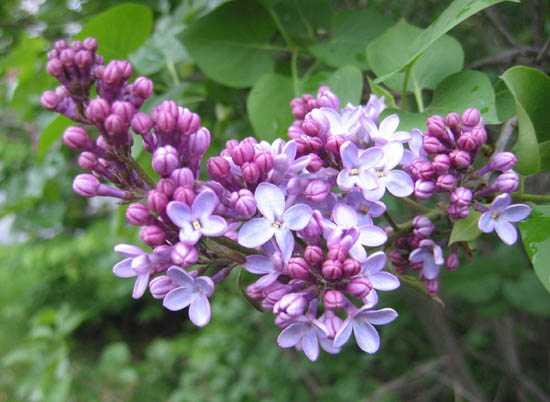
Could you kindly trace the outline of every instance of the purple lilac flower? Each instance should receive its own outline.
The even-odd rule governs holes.
[[[374,293],[378,290],[385,291],[389,291],[397,289],[400,285],[399,279],[389,272],[383,272],[382,270],[386,265],[386,255],[383,251],[379,251],[370,255],[364,263],[363,263],[361,271],[359,275],[366,277],[372,285],[373,290],[369,293]]]
[[[423,134],[421,130],[417,129],[413,129],[410,133],[411,137],[408,143],[409,147],[409,150],[404,150],[404,154],[400,163],[404,165],[410,164],[413,161],[418,159],[423,160],[427,160],[427,154],[423,147]]]
[[[293,140],[286,142],[281,139],[277,139],[271,144],[263,141],[258,145],[262,148],[270,151],[273,156],[273,168],[268,177],[269,181],[276,184],[280,184],[284,179],[288,175],[292,176],[305,168],[309,163],[311,159],[309,155],[296,158],[297,150],[297,143]]]
[[[373,219],[371,218],[376,218],[382,215],[386,210],[385,204],[379,201],[369,201],[364,198],[361,193],[356,191],[353,191],[348,193],[345,201],[355,209],[357,216],[358,222],[358,226],[369,225],[373,225]]]
[[[361,119],[361,123],[364,128],[370,137],[371,141],[373,141],[375,146],[381,146],[393,141],[396,141],[402,143],[409,141],[411,138],[411,134],[405,131],[395,131],[399,125],[399,117],[397,114],[393,114],[383,119],[378,128],[372,120],[365,117]]]
[[[378,350],[380,343],[380,339],[377,331],[373,325],[385,325],[395,320],[398,315],[396,311],[390,308],[378,310],[369,310],[368,306],[364,306],[348,315],[348,316],[337,333],[334,340],[334,347],[342,347],[349,339],[353,330],[357,345],[364,351],[371,354]]]
[[[306,355],[311,361],[315,361],[319,355],[319,341],[329,338],[329,330],[321,321],[317,319],[311,314],[306,314],[308,315],[296,317],[291,324],[281,332],[277,340],[280,347],[285,348],[294,347],[298,347],[303,350]]]
[[[264,244],[274,236],[286,262],[290,259],[294,248],[294,237],[291,230],[297,231],[303,229],[308,224],[313,212],[311,208],[305,204],[297,204],[287,209],[285,207],[285,197],[282,190],[278,187],[269,183],[261,183],[257,188],[255,192],[255,196],[257,203],[257,209],[262,213],[263,217],[253,219],[245,223],[240,230],[238,236],[238,242],[242,245],[249,248],[254,248]]]
[[[405,197],[410,195],[414,190],[414,184],[411,178],[406,172],[399,170],[393,170],[400,162],[403,156],[404,150],[403,145],[397,141],[392,141],[381,147],[383,151],[383,158],[376,164],[375,169],[376,174],[375,178],[377,185],[374,189],[370,190],[363,189],[363,195],[366,199],[374,201],[381,199],[385,193],[386,189],[393,195],[397,197]]]
[[[438,276],[440,267],[444,262],[443,254],[441,247],[431,240],[430,239],[420,240],[419,247],[414,250],[410,253],[409,260],[414,263],[418,263],[423,262],[423,274],[428,280],[434,279]]]
[[[342,135],[347,140],[351,139],[361,130],[360,117],[362,113],[361,107],[348,106],[340,113],[330,108],[321,108],[321,111],[328,120],[330,125],[329,132],[332,135]]]
[[[279,251],[275,251],[275,247],[271,246],[271,242],[268,242],[264,248],[265,255],[251,255],[246,258],[247,262],[243,266],[247,271],[254,274],[263,275],[262,277],[255,282],[255,286],[258,290],[262,290],[275,282],[280,275],[284,273],[285,264],[283,262],[281,253]]]
[[[337,185],[344,190],[350,190],[355,186],[364,191],[376,191],[377,187],[377,179],[373,169],[382,159],[384,154],[381,148],[370,148],[360,152],[355,144],[349,141],[341,145],[340,152],[344,169],[338,174],[337,181]]]
[[[167,215],[180,229],[179,237],[181,242],[191,245],[196,244],[202,235],[207,236],[220,236],[224,234],[227,229],[227,222],[220,216],[212,215],[218,203],[218,198],[212,190],[206,189],[201,192],[195,199],[191,207],[182,202],[176,201],[171,201],[166,208]]]
[[[201,327],[206,325],[210,321],[211,313],[208,297],[211,296],[214,290],[214,283],[209,277],[205,276],[194,278],[184,270],[176,266],[173,266],[168,269],[167,274],[171,281],[178,286],[167,293],[163,302],[164,307],[172,311],[177,311],[185,308],[189,306],[189,317],[195,325]]]
[[[385,97],[383,96],[379,98],[375,95],[371,94],[369,98],[368,102],[363,108],[363,114],[368,118],[377,123],[380,115],[387,107],[385,103]]]
[[[489,233],[495,230],[503,242],[508,245],[514,244],[517,240],[517,229],[509,222],[518,222],[526,218],[530,214],[531,208],[525,204],[518,204],[510,205],[511,201],[511,197],[507,194],[501,194],[494,199],[490,206],[488,211],[482,214],[478,222],[478,227],[482,232]]]

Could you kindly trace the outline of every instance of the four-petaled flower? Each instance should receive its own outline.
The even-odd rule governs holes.
[[[395,131],[399,125],[399,116],[396,114],[392,114],[384,119],[380,124],[378,128],[374,122],[374,121],[364,116],[360,121],[363,127],[370,137],[371,141],[373,141],[375,146],[381,146],[393,141],[396,141],[402,143],[409,141],[411,138],[411,133],[404,131]]]
[[[286,328],[282,331],[277,340],[280,347],[285,348],[293,347],[295,346],[303,350],[306,355],[311,361],[315,361],[318,357],[319,353],[319,342],[328,340],[329,334],[328,328],[320,321],[312,316],[308,314],[307,315],[298,317]]]
[[[197,243],[201,236],[220,236],[224,234],[228,227],[226,221],[220,216],[212,215],[218,203],[218,198],[214,192],[209,189],[204,189],[194,200],[191,207],[183,202],[177,201],[171,201],[168,205],[166,211],[169,218],[180,228],[179,237],[181,242],[189,245],[193,245]]]
[[[382,271],[382,270],[386,265],[386,254],[381,250],[370,255],[364,263],[363,263],[361,271],[359,275],[367,278],[372,286],[372,290],[369,292],[368,299],[363,300],[366,304],[373,305],[377,304],[378,298],[375,290],[388,291],[397,289],[400,285],[399,279],[391,273]]]
[[[373,219],[371,218],[376,218],[382,215],[386,210],[385,204],[379,201],[369,201],[364,198],[360,192],[356,191],[351,191],[353,192],[349,192],[346,198],[346,202],[354,208],[356,212],[359,226],[366,225],[373,225]]]
[[[189,317],[193,324],[200,327],[205,326],[209,322],[211,315],[210,304],[207,298],[214,292],[214,283],[209,277],[205,276],[194,278],[184,270],[177,266],[173,266],[168,269],[167,274],[171,281],[178,286],[167,293],[163,302],[164,307],[172,311],[177,311],[185,308],[189,306]]]
[[[285,196],[280,188],[270,183],[262,183],[256,188],[255,195],[258,210],[262,213],[263,217],[259,218],[255,218],[245,223],[240,230],[238,236],[238,242],[242,245],[249,248],[254,248],[264,244],[274,236],[279,247],[283,255],[283,259],[286,263],[290,258],[294,249],[295,240],[291,230],[297,231],[303,229],[308,224],[313,212],[311,208],[305,204],[297,204],[285,210]]]
[[[373,169],[382,160],[384,153],[382,149],[374,147],[360,152],[355,144],[350,141],[346,141],[340,148],[340,152],[344,169],[341,170],[337,177],[337,185],[344,190],[351,190],[355,186],[364,191],[376,191],[378,185],[376,175]]]
[[[443,254],[441,247],[431,240],[426,239],[419,242],[419,247],[412,251],[409,256],[409,260],[414,263],[418,263],[423,262],[423,274],[428,280],[434,279],[439,275],[440,267],[444,262]]]
[[[526,218],[530,214],[531,208],[525,204],[518,204],[510,205],[511,201],[509,194],[501,194],[494,199],[489,208],[489,210],[482,214],[478,222],[478,227],[482,232],[489,233],[495,230],[503,242],[508,245],[514,244],[517,240],[517,229],[509,222],[518,222]]]

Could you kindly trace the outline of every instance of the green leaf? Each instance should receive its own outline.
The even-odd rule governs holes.
[[[332,19],[331,24],[332,37],[328,41],[316,44],[310,48],[311,53],[325,63],[333,67],[339,67],[347,65],[352,65],[360,69],[365,70],[369,70],[369,64],[365,56],[365,47],[374,39],[381,34],[392,25],[392,21],[388,18],[376,12],[369,9],[362,10],[343,10],[335,14]]]
[[[515,101],[503,80],[499,80],[494,87],[495,95],[496,106],[498,117],[500,121],[505,121],[510,119],[516,115]]]
[[[357,68],[353,66],[345,66],[338,69],[328,77],[326,81],[323,85],[327,85],[339,98],[341,107],[344,107],[347,103],[351,103],[357,105],[360,103],[361,99],[363,84],[362,72]]]
[[[149,7],[142,5],[130,3],[124,3],[110,9],[94,17],[75,37],[75,39],[82,40],[88,37],[95,37],[99,43],[99,52],[104,56],[106,61],[113,59],[121,59],[125,58],[142,44],[150,34],[153,23],[153,16]]]
[[[546,289],[550,292],[550,264],[547,262],[550,261],[550,232],[548,229],[550,226],[550,205],[536,205],[533,208],[529,218],[519,224],[519,226],[525,249],[533,265],[535,272],[539,279]]]
[[[401,121],[399,128],[402,130],[409,130],[413,128],[426,129],[425,122],[427,118],[435,114],[444,116],[451,112],[462,113],[466,108],[474,107],[479,109],[483,117],[486,124],[495,124],[499,122],[496,112],[494,91],[489,79],[485,74],[477,71],[470,71],[466,70],[454,74],[444,79],[435,89],[432,102],[423,113],[411,113],[393,109],[388,109],[384,111],[382,115],[386,116],[393,113],[399,114]]]
[[[294,119],[289,104],[294,96],[294,92],[292,79],[288,77],[272,73],[267,73],[258,80],[248,95],[247,104],[247,110],[251,124],[258,138],[267,141],[272,141],[277,138],[285,135],[288,128]]]
[[[411,71],[407,89],[413,93],[425,89],[433,89],[446,77],[461,70],[463,65],[464,54],[460,42],[447,35],[441,37],[430,46],[416,61]],[[367,57],[370,65],[377,76],[382,76],[389,72],[393,71],[406,62],[408,51],[418,37],[422,34],[423,30],[406,22],[401,20],[369,44],[367,48]],[[405,72],[394,75],[383,82],[390,88],[396,91],[401,91],[404,84]]]
[[[504,294],[510,303],[519,309],[535,314],[545,316],[550,316],[550,295],[541,284],[534,273],[530,271],[524,271],[519,280],[512,282],[505,282],[503,285]]]
[[[516,106],[518,118],[518,139],[514,145],[513,150],[518,160],[514,168],[518,172],[523,175],[534,174],[538,172],[540,167],[540,154],[536,136],[535,130],[529,116],[520,104],[516,102]]]
[[[398,107],[393,96],[390,92],[380,85],[374,84],[373,80],[369,77],[367,77],[367,78],[372,95],[373,94],[380,98],[381,97],[383,96],[385,98],[385,102],[388,107],[393,109],[397,109]]]
[[[37,159],[41,160],[50,147],[59,139],[61,138],[65,129],[75,122],[73,121],[63,115],[58,115],[42,132],[40,136],[39,141],[37,153]]]
[[[550,141],[545,141],[538,144],[540,155],[540,164],[539,171],[542,172],[550,172]]]
[[[469,215],[464,219],[459,219],[454,222],[449,241],[449,245],[450,245],[456,242],[464,241],[468,242],[476,239],[482,234],[478,227],[478,221],[481,213],[477,211],[470,207]]]
[[[251,86],[264,74],[272,70],[274,65],[274,60],[271,54],[272,47],[269,42],[276,30],[275,26],[270,16],[262,6],[254,2],[246,1],[235,1],[224,5],[187,27],[180,37],[189,53],[204,73],[213,80],[225,85],[238,88]]]
[[[400,72],[404,71],[411,65],[438,39],[457,25],[471,16],[486,8],[505,0],[455,0],[438,18],[417,37],[408,52],[408,56],[405,62],[393,71],[375,79],[375,83],[383,82]],[[512,0],[511,1],[517,2],[520,0]]]

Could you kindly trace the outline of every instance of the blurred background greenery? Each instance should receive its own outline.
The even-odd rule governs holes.
[[[0,314],[0,401],[367,401],[484,400],[507,401],[538,401],[550,398],[550,298],[534,275],[521,245],[507,248],[490,236],[477,245],[481,252],[470,264],[464,257],[458,271],[443,275],[440,296],[446,308],[405,287],[382,298],[381,305],[394,307],[400,314],[399,319],[381,330],[382,345],[377,355],[369,356],[350,344],[337,356],[325,354],[314,364],[298,352],[277,348],[273,316],[253,310],[238,293],[234,274],[220,286],[212,300],[213,320],[200,331],[188,322],[186,312],[170,313],[148,294],[137,302],[131,298],[132,282],[114,277],[110,269],[119,259],[112,247],[120,242],[140,244],[136,230],[124,222],[124,210],[109,202],[88,201],[72,193],[71,180],[79,170],[76,154],[57,142],[41,158],[36,158],[41,131],[56,117],[40,107],[40,93],[55,86],[54,80],[45,73],[46,53],[56,38],[74,36],[91,18],[119,2],[112,0],[22,0],[0,2]],[[137,1],[150,7],[154,16],[154,32],[130,57],[136,71],[153,79],[156,91],[148,108],[168,97],[198,112],[213,135],[212,154],[218,153],[226,139],[254,134],[246,114],[246,90],[231,88],[212,81],[200,71],[178,38],[190,23],[217,7],[223,0]],[[465,65],[481,69],[496,81],[497,75],[513,64],[530,64],[550,33],[550,2],[534,0],[520,4],[502,3],[467,20],[450,33],[464,46]],[[316,36],[322,40],[330,38],[330,15],[341,9],[355,10],[370,7],[394,22],[400,18],[424,28],[449,4],[439,1],[337,0],[319,5]],[[286,19],[296,13],[294,1],[273,1]],[[276,70],[288,71],[289,59],[283,54],[276,58]],[[543,59],[538,68],[548,68]]]

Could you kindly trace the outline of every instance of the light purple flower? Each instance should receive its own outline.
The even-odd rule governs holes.
[[[517,240],[517,230],[511,222],[518,222],[526,218],[531,213],[531,207],[525,204],[518,204],[510,205],[511,201],[511,197],[507,194],[501,194],[494,199],[490,206],[488,211],[482,214],[478,222],[478,227],[482,232],[489,233],[495,230],[503,242],[508,245],[514,244]]]
[[[360,274],[368,279],[372,285],[373,289],[371,293],[376,290],[389,291],[397,289],[400,285],[399,279],[389,272],[383,272],[382,270],[386,265],[386,255],[383,251],[379,251],[370,255],[363,264]]]
[[[285,143],[285,141],[281,139],[277,139],[270,145],[263,140],[258,146],[271,152],[273,156],[273,167],[268,177],[269,181],[275,184],[280,184],[287,176],[295,176],[297,173],[306,168],[310,161],[311,157],[308,155],[300,157],[296,159],[297,145],[295,141],[291,140]]]
[[[314,318],[314,316],[308,314],[308,315],[298,317],[286,328],[282,331],[277,340],[279,346],[283,348],[296,347],[303,350],[306,355],[311,361],[315,361],[319,355],[319,344],[320,340],[329,338],[329,330],[322,322]]]
[[[356,191],[353,191],[348,193],[345,201],[355,209],[357,216],[358,222],[358,226],[367,225],[373,225],[373,219],[371,218],[376,218],[382,215],[386,210],[385,204],[379,201],[369,201],[364,198],[360,192]]]
[[[377,331],[373,325],[385,325],[395,320],[398,315],[396,311],[390,308],[378,310],[369,310],[368,306],[363,306],[348,316],[337,333],[334,340],[334,347],[340,347],[348,341],[353,331],[357,345],[364,351],[371,354],[378,350],[380,343],[380,339]]]
[[[408,143],[410,150],[404,150],[404,154],[400,163],[404,165],[410,164],[413,160],[419,159],[423,160],[427,160],[427,154],[423,147],[423,134],[421,130],[417,129],[413,129],[410,133],[411,137]]]
[[[287,263],[293,252],[295,240],[291,230],[296,231],[300,230],[306,227],[313,213],[312,209],[307,204],[296,204],[285,210],[285,196],[280,188],[270,183],[261,183],[257,188],[255,192],[255,196],[257,203],[257,208],[262,214],[263,218],[255,218],[245,223],[240,230],[238,236],[238,242],[242,245],[249,248],[254,248],[264,244],[274,236],[279,247],[283,255],[283,260]]]
[[[329,132],[332,135],[342,135],[346,140],[353,139],[362,128],[360,122],[360,117],[362,114],[362,109],[360,106],[356,107],[348,104],[340,113],[332,109],[326,108],[320,108],[321,111],[328,120],[330,125]]]
[[[379,164],[385,154],[381,148],[368,148],[360,153],[356,145],[350,141],[346,141],[340,148],[340,152],[344,169],[338,174],[337,181],[337,185],[343,190],[350,190],[355,186],[364,191],[370,190],[375,191],[378,185],[376,176],[373,168]]]
[[[402,143],[409,141],[411,138],[411,134],[405,131],[395,131],[399,125],[399,116],[396,114],[392,114],[384,119],[380,124],[378,128],[373,120],[369,119],[365,116],[360,120],[363,127],[366,131],[376,146],[381,146],[393,141],[396,141]]]
[[[375,94],[371,94],[369,98],[368,102],[363,108],[363,112],[364,116],[377,123],[380,115],[387,107],[385,103],[385,96],[381,96],[379,99]]]
[[[420,240],[419,247],[412,251],[409,256],[409,260],[414,263],[418,263],[423,262],[423,274],[428,280],[434,279],[439,275],[440,267],[444,262],[443,254],[441,247],[431,240],[430,239]]]
[[[265,255],[251,255],[246,258],[247,262],[242,267],[249,272],[255,274],[264,275],[253,284],[258,290],[262,290],[275,282],[280,275],[284,273],[285,265],[283,262],[281,253],[279,251],[275,251],[275,247],[265,247],[272,244],[269,241],[264,248]]]
[[[173,266],[168,269],[167,274],[171,281],[178,286],[167,293],[163,302],[163,306],[172,311],[176,311],[181,310],[189,306],[189,317],[195,325],[201,327],[206,325],[210,321],[211,313],[210,305],[208,298],[214,292],[214,283],[209,277],[205,276],[194,278],[184,270],[177,266]]]
[[[375,167],[377,185],[374,189],[370,190],[363,189],[363,196],[368,200],[376,201],[382,198],[386,189],[393,195],[397,197],[405,197],[410,195],[414,190],[414,184],[410,176],[406,172],[399,170],[393,170],[400,162],[402,158],[404,150],[403,145],[397,141],[392,141],[381,147],[384,154],[382,158]]]
[[[121,261],[113,267],[113,273],[117,276],[122,278],[137,277],[134,287],[132,297],[137,299],[143,296],[148,284],[150,276],[153,273],[155,265],[169,262],[172,247],[167,247],[158,253],[148,254],[136,246],[125,244],[120,244],[114,247],[114,251],[128,258]]]
[[[220,236],[224,234],[228,227],[226,221],[221,217],[216,215],[212,215],[218,203],[218,198],[214,192],[209,189],[205,189],[194,199],[191,209],[187,204],[177,201],[173,201],[169,203],[166,210],[169,218],[180,228],[179,237],[181,242],[189,245],[193,245],[197,243],[201,236]]]

